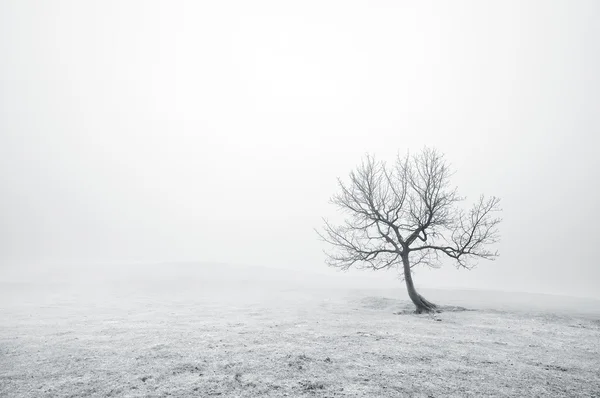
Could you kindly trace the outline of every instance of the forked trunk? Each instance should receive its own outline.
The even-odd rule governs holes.
[[[438,312],[436,305],[432,303],[427,300],[416,291],[412,278],[410,265],[408,255],[407,253],[406,255],[402,256],[404,274],[407,290],[410,298],[416,307],[416,313],[420,314],[424,312]]]

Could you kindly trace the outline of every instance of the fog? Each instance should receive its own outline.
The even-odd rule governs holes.
[[[130,264],[177,262],[205,262],[276,268],[337,276],[324,264],[323,245],[315,233],[323,217],[336,218],[335,208],[328,203],[339,177],[344,178],[367,152],[388,160],[427,145],[444,152],[456,172],[452,180],[469,201],[484,193],[502,198],[500,257],[494,262],[482,262],[473,271],[457,270],[450,266],[437,270],[416,269],[418,286],[499,290],[600,297],[597,252],[600,193],[600,112],[600,5],[595,1],[461,2],[330,1],[278,2],[39,1],[9,0],[0,3],[0,274],[7,275],[17,270],[51,275],[66,269],[93,270]],[[351,270],[350,275],[370,287],[402,287],[393,272],[370,274]]]

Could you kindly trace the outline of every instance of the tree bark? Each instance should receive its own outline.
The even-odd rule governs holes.
[[[427,300],[416,291],[412,278],[410,264],[408,254],[402,256],[404,272],[404,276],[408,293],[411,300],[416,307],[416,313],[420,314],[424,312],[428,313],[433,312],[439,312],[436,305],[432,303]]]

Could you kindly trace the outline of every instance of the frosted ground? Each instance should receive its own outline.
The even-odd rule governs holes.
[[[447,397],[451,396],[546,397],[600,397],[600,302],[594,300],[495,292],[423,290],[426,297],[451,307],[437,316],[414,315],[400,284],[398,289],[358,289],[340,284],[333,288],[329,279],[306,274],[208,265],[125,267],[83,275],[72,270],[47,274],[16,272],[0,274],[0,397],[298,397]]]

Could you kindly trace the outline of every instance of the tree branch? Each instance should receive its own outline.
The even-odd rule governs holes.
[[[331,251],[327,252],[328,265],[344,269],[354,266],[376,269],[388,268],[397,265],[398,257],[413,251],[416,255],[411,267],[419,264],[434,267],[440,266],[440,254],[455,259],[458,266],[469,267],[468,260],[478,258],[493,259],[499,254],[486,248],[499,240],[497,227],[501,220],[493,216],[499,210],[499,199],[492,197],[487,200],[482,196],[469,212],[465,213],[458,206],[458,202],[465,200],[459,196],[456,188],[450,187],[451,170],[441,154],[432,149],[426,148],[415,156],[398,157],[394,166],[390,167],[368,155],[356,169],[350,173],[348,184],[338,179],[339,192],[330,199],[347,217],[343,223],[335,226],[324,220],[325,225],[319,236],[330,245]]]

